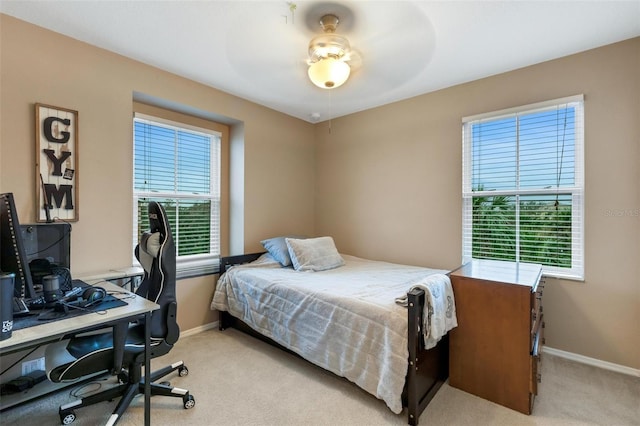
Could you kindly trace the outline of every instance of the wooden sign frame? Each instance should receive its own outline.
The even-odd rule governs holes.
[[[78,221],[79,217],[79,185],[78,166],[79,162],[78,151],[78,111],[37,103],[35,107],[36,139],[36,222],[49,222],[58,219],[69,222]]]

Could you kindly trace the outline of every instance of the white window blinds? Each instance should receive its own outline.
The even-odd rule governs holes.
[[[465,262],[472,258],[498,259],[542,264],[546,274],[579,279],[583,279],[583,207],[584,203],[583,150],[584,140],[583,127],[583,97],[580,95],[513,109],[463,118],[463,258]]]
[[[149,226],[146,207],[151,200],[160,202],[166,210],[172,229],[176,246],[178,277],[200,274],[213,273],[217,269],[220,250],[220,186],[219,181],[220,159],[220,135],[212,130],[202,129],[136,113],[134,124],[134,243],[138,242],[139,237]]]

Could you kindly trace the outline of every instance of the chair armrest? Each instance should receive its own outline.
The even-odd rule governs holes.
[[[165,340],[168,344],[172,345],[178,341],[179,336],[180,332],[179,327],[177,323],[177,302],[173,302],[168,305],[167,316],[166,320],[167,322],[167,335]]]

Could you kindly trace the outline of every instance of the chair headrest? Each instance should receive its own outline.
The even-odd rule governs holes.
[[[154,201],[150,201],[147,208],[148,212],[148,216],[150,224],[150,232],[160,232],[164,236],[171,235],[171,231],[169,223],[164,210],[160,204]]]
[[[152,266],[153,260],[157,257],[161,247],[161,242],[160,240],[161,236],[161,232],[148,233],[150,232],[145,232],[141,237],[139,245],[139,260],[145,271],[150,271]]]

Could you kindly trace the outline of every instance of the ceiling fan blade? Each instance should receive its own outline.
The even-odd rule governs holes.
[[[352,70],[356,70],[363,66],[363,59],[362,55],[360,51],[352,48],[344,57],[343,60],[349,64]]]

